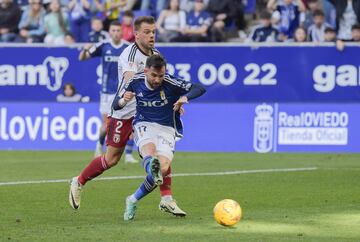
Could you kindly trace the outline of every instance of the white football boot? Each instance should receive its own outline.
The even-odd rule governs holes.
[[[69,202],[72,208],[75,209],[79,209],[80,205],[81,196],[81,192],[82,186],[78,181],[77,177],[73,177],[70,182],[69,200]]]
[[[175,215],[175,216],[184,217],[186,216],[186,212],[179,208],[176,202],[176,200],[173,200],[173,199],[169,201],[163,199],[160,201],[159,208],[161,211],[169,213]]]
[[[137,202],[132,202],[130,198],[130,196],[128,196],[125,201],[125,208],[124,217],[124,221],[129,221],[134,219],[137,207]]]

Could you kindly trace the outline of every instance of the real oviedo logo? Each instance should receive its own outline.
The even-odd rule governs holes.
[[[253,146],[254,150],[258,152],[263,153],[271,151],[273,147],[273,127],[274,123],[272,115],[273,115],[273,107],[269,105],[265,104],[262,104],[257,106],[255,110],[256,116],[254,119],[254,127]]]

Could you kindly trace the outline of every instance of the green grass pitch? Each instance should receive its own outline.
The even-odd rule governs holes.
[[[34,152],[0,151],[0,241],[165,241],[312,241],[360,241],[360,154],[251,154],[229,153],[176,153],[173,165],[173,173],[197,173],[248,170],[261,170],[255,173],[215,176],[173,176],[173,193],[179,204],[189,215],[185,218],[176,218],[158,211],[159,195],[158,189],[143,199],[139,204],[135,220],[130,222],[123,222],[124,198],[138,187],[142,179],[106,180],[90,181],[83,191],[80,211],[73,211],[68,204],[68,191],[69,187],[67,182],[15,185],[4,185],[5,182],[18,181],[31,181],[59,179],[68,179],[78,174],[91,159],[92,152]],[[218,225],[213,219],[212,210],[217,201],[228,197],[239,202],[243,210],[243,218],[236,226],[229,228]],[[139,164],[127,165],[122,162],[100,177],[145,175]],[[317,167],[313,170],[290,172],[260,172],[269,169],[298,168]]]

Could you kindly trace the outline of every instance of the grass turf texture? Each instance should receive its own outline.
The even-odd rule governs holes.
[[[343,155],[339,154],[257,154],[219,153],[177,153],[173,165],[173,173],[189,173],[279,168],[318,167],[315,171],[262,173],[219,176],[173,177],[173,193],[179,204],[189,215],[185,218],[176,218],[158,211],[159,191],[155,191],[140,202],[135,220],[131,222],[123,222],[124,198],[137,188],[142,179],[126,180],[93,181],[88,183],[82,194],[82,203],[79,211],[72,210],[68,203],[68,191],[69,187],[67,183],[32,184],[24,185],[0,186],[0,241],[232,241],[360,241],[360,154]],[[13,152],[1,151],[0,156],[0,182],[70,178],[78,174],[91,159],[92,152]],[[218,225],[213,219],[212,209],[216,202],[225,198],[231,198],[238,201],[243,209],[243,218],[235,227],[229,228]],[[139,164],[121,164],[104,173],[101,177],[114,176],[145,175]]]

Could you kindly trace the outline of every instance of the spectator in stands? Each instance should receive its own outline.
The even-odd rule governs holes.
[[[158,13],[165,9],[167,2],[167,0],[159,0],[155,1],[149,0],[142,0],[140,9],[144,11],[152,9],[156,11],[156,13]],[[152,6],[155,2],[156,4],[156,6]]]
[[[179,8],[179,1],[177,0],[170,0],[170,2],[168,8],[162,11],[161,12],[156,24],[159,34],[158,33],[158,38],[160,42],[170,42],[175,38],[179,37],[185,26],[186,22],[186,15],[184,11],[180,11]]]
[[[302,27],[299,27],[295,30],[294,35],[293,42],[299,43],[306,42],[307,42],[307,36],[306,29]],[[290,39],[289,41],[291,41]]]
[[[322,6],[320,0],[308,0],[308,8],[305,12],[305,18],[303,21],[302,26],[306,29],[308,29],[313,23],[314,25],[313,18],[315,11],[317,11],[322,10]]]
[[[211,25],[212,19],[207,11],[204,10],[204,5],[203,0],[195,0],[194,10],[187,14],[186,21],[186,25],[182,32],[180,36],[174,39],[175,42],[204,42],[208,41],[208,30]]]
[[[356,24],[352,26],[352,37],[351,41],[356,42],[360,42],[360,24]]]
[[[22,15],[20,22],[18,26],[19,30],[19,35],[16,41],[19,42],[33,43],[38,42],[42,42],[45,35],[44,19],[46,12],[42,6],[41,0],[31,0],[30,5]]]
[[[324,42],[336,42],[337,38],[336,37],[336,30],[331,27],[327,27],[324,32],[325,33],[324,36]]]
[[[120,17],[121,10],[126,6],[127,1],[125,0],[105,0],[102,7],[105,17],[105,19],[103,23],[104,25],[104,29],[109,29],[110,23],[113,21],[118,21]]]
[[[66,83],[63,88],[63,93],[58,95],[56,99],[58,103],[59,102],[78,102],[82,101],[82,97],[80,94],[76,93],[76,90],[73,84],[71,83]]]
[[[89,42],[93,43],[97,43],[106,39],[108,39],[109,35],[106,31],[103,30],[103,24],[101,20],[99,18],[95,17],[93,19],[92,17],[91,26],[92,30],[89,34]]]
[[[324,42],[325,38],[325,30],[327,27],[331,27],[329,24],[325,23],[325,16],[322,10],[315,10],[313,16],[313,23],[308,29],[308,35],[309,41],[316,42]]]
[[[187,13],[188,13],[194,9],[195,1],[196,0],[180,0],[180,10],[185,11]],[[203,1],[204,7],[204,9],[208,9],[207,8],[209,0],[205,0]]]
[[[208,11],[213,15],[214,23],[211,31],[212,35],[211,39],[216,42],[220,41],[224,41],[226,36],[225,37],[226,28],[234,24],[238,33],[239,37],[243,38],[247,37],[243,30],[245,29],[246,23],[244,18],[244,14],[243,10],[244,8],[241,1],[231,0],[210,0],[208,4]]]
[[[260,15],[260,18],[261,24],[255,27],[252,32],[249,36],[250,41],[259,42],[273,42],[277,41],[278,35],[278,30],[273,27],[271,22],[272,14],[266,10],[263,10]]]
[[[338,39],[347,40],[351,40],[352,37],[351,32],[351,27],[356,24],[360,22],[360,0],[330,0],[334,5],[336,9],[336,21],[338,33]]]
[[[59,0],[52,0],[49,6],[50,12],[46,15],[44,20],[45,24],[46,35],[44,41],[45,43],[52,44],[65,44],[65,36],[69,31],[69,27],[68,16],[62,12],[61,7]]]
[[[332,28],[336,28],[336,10],[333,4],[329,2],[331,1],[329,0],[322,0],[322,4],[323,10],[325,14],[325,18],[326,22],[332,26]]]
[[[336,46],[339,51],[343,51],[345,47],[345,42],[355,42],[360,43],[360,24],[356,24],[352,26],[351,30],[351,34],[352,36],[350,40],[343,41],[342,39],[338,39],[336,42]]]
[[[138,1],[143,1],[141,0],[126,0],[126,4],[124,8],[123,7],[123,11],[133,10],[136,5],[137,5]]]
[[[297,4],[295,4],[294,0],[283,0],[283,3],[276,3],[276,0],[269,0],[267,7],[270,11],[275,10],[279,13],[280,17],[280,20],[279,39],[285,41],[285,40],[293,38],[294,33],[296,28],[299,26],[300,22],[300,12],[304,12],[305,10],[305,6],[301,0],[297,0]]]
[[[19,7],[22,12],[25,11],[29,4],[29,1],[27,0],[14,0],[13,3],[14,4],[18,7]],[[0,2],[1,4],[1,0]]]
[[[89,0],[71,0],[68,5],[70,18],[70,28],[73,36],[76,42],[88,42],[88,37],[89,33],[91,30],[91,25],[90,21],[91,17],[90,7],[91,7]]]
[[[19,8],[13,3],[13,0],[3,0],[0,4],[0,42],[10,42],[14,41],[16,37],[16,33],[18,29],[17,27],[21,16],[21,12]]]
[[[123,15],[121,27],[123,35],[123,39],[129,42],[134,42],[135,40],[135,38],[133,26],[134,15],[132,11],[130,10],[126,10]]]

